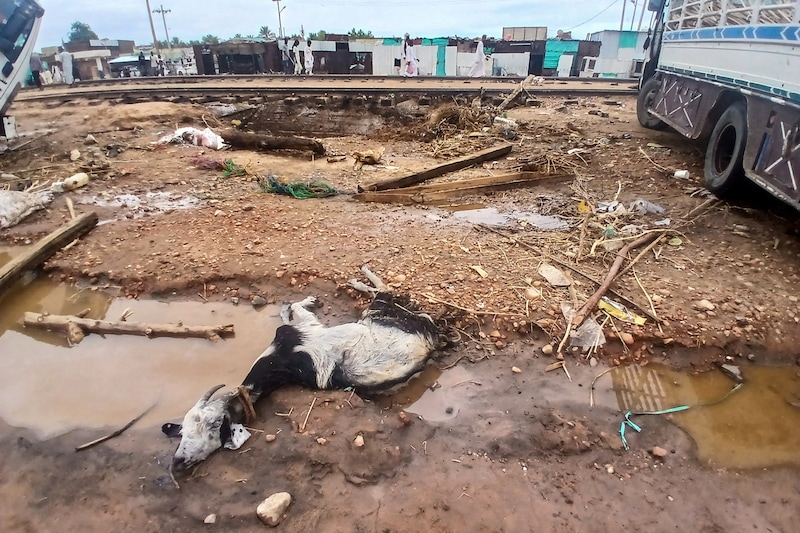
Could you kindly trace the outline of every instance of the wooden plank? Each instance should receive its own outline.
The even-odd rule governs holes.
[[[490,148],[473,154],[454,159],[426,170],[365,185],[357,187],[359,192],[372,191],[379,191],[392,189],[409,187],[423,182],[429,179],[487,161],[496,159],[510,153],[512,149],[512,145],[506,144],[499,147]]]
[[[268,151],[284,149],[303,150],[308,150],[318,155],[325,155],[325,148],[322,143],[314,139],[299,137],[289,137],[275,136],[253,133],[247,133],[236,130],[226,130],[221,133],[223,139],[234,148],[239,149],[248,149],[258,151]]]
[[[498,112],[504,110],[513,100],[517,98],[520,93],[524,90],[526,84],[530,82],[535,76],[533,75],[529,75],[515,88],[510,95],[505,98],[497,108]]]
[[[35,268],[42,264],[60,249],[85,233],[94,228],[98,221],[97,213],[91,212],[80,216],[64,226],[51,233],[42,239],[29,251],[13,259],[0,269],[0,298],[26,272]]]
[[[519,173],[460,181],[443,184],[413,187],[400,190],[378,191],[369,191],[353,195],[354,199],[366,202],[393,203],[404,205],[427,204],[435,204],[451,198],[472,194],[480,194],[534,185],[545,181],[572,178],[568,175],[545,175],[529,172]]]

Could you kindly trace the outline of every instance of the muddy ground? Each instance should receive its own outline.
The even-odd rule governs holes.
[[[259,429],[279,436],[269,444],[259,432],[240,452],[220,452],[205,463],[176,491],[165,472],[174,445],[152,428],[140,428],[79,455],[72,448],[99,435],[85,429],[42,441],[22,428],[0,427],[3,446],[0,523],[14,531],[77,530],[258,530],[254,507],[273,491],[289,490],[295,500],[280,528],[287,531],[662,531],[789,531],[800,502],[796,468],[788,466],[743,471],[699,464],[692,439],[662,416],[647,420],[646,432],[632,435],[630,452],[620,446],[618,405],[610,403],[588,410],[588,388],[603,365],[645,364],[660,359],[677,368],[705,370],[728,358],[740,364],[796,364],[800,334],[797,289],[800,242],[796,212],[751,194],[747,202],[716,202],[702,190],[703,146],[670,133],[645,130],[637,125],[634,98],[542,97],[540,106],[511,109],[506,116],[520,123],[514,131],[483,130],[479,112],[456,124],[427,108],[409,104],[379,115],[305,107],[296,115],[314,135],[314,121],[344,121],[350,112],[362,133],[321,138],[330,156],[383,147],[382,164],[355,169],[352,157],[326,159],[303,153],[215,152],[197,147],[151,144],[179,125],[230,127],[231,117],[218,118],[206,107],[162,103],[125,105],[76,101],[61,106],[30,102],[13,110],[23,131],[45,135],[2,159],[3,170],[44,186],[87,167],[93,174],[88,186],[57,197],[51,206],[2,233],[4,244],[22,244],[39,238],[68,219],[67,196],[79,212],[96,211],[103,222],[76,245],[49,260],[44,271],[56,280],[98,287],[118,287],[126,296],[240,302],[259,296],[270,302],[299,299],[310,293],[322,296],[324,320],[331,324],[353,317],[363,305],[343,284],[364,264],[461,332],[462,344],[436,359],[440,367],[456,364],[472,376],[461,384],[457,416],[403,424],[400,406],[362,400],[345,392],[321,393],[304,431],[299,431],[315,393],[298,389],[279,392],[259,406]],[[494,212],[361,203],[350,196],[357,186],[425,167],[459,155],[509,141],[515,146],[508,157],[446,176],[442,181],[531,170],[550,175],[539,185],[453,201],[509,215],[505,226],[490,225]],[[613,299],[628,298],[631,312],[659,317],[639,326],[615,320],[605,322],[608,343],[592,355],[602,366],[590,367],[590,356],[566,344],[565,361],[574,381],[543,368],[554,361],[541,347],[558,344],[566,334],[561,302],[579,305],[593,293],[615,259],[614,238],[630,239],[650,228],[667,229],[664,237],[615,282]],[[344,193],[330,198],[301,200],[264,192],[260,184],[268,174],[290,181],[323,181]],[[247,175],[226,177],[219,171],[197,170],[190,161],[197,156],[233,159]],[[616,200],[626,207],[639,198],[664,208],[658,214],[603,213],[604,203]],[[542,262],[558,267],[573,281],[570,289],[553,287],[538,272]],[[532,212],[566,224],[562,229],[540,229]],[[634,338],[629,348],[614,339],[618,331]],[[670,452],[661,460],[650,455],[654,445]],[[215,526],[201,523],[210,512],[218,514]],[[677,169],[689,169],[690,179],[673,178]],[[365,437],[363,449],[350,444],[358,433]],[[83,153],[78,161],[69,161],[73,148]],[[90,132],[98,144],[84,144]]]

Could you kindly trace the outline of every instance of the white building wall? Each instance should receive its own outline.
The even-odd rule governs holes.
[[[493,71],[487,67],[487,76],[495,73],[500,76],[517,76],[524,77],[528,75],[530,56],[530,52],[512,53],[494,54],[492,57],[493,61]],[[492,63],[492,61],[487,61],[487,63]]]

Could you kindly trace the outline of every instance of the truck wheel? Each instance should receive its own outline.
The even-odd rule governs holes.
[[[747,132],[746,109],[742,103],[738,102],[728,107],[718,120],[710,136],[705,157],[705,181],[708,189],[718,196],[724,196],[730,194],[744,179],[743,158],[746,144]]]
[[[655,78],[649,78],[642,86],[639,92],[637,100],[637,118],[642,126],[649,129],[659,130],[664,129],[667,125],[662,121],[650,113],[648,109],[652,107],[656,95],[660,87],[660,81]]]

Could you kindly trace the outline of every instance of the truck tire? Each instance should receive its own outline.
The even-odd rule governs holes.
[[[743,162],[747,136],[747,118],[746,109],[743,103],[737,102],[728,107],[722,114],[711,133],[706,151],[704,172],[706,185],[709,190],[718,196],[723,197],[730,194],[744,182],[745,176]]]
[[[662,121],[651,114],[648,110],[653,104],[655,96],[660,88],[660,81],[653,77],[644,82],[639,92],[637,100],[637,117],[641,125],[646,128],[656,130],[664,129],[667,125]]]

